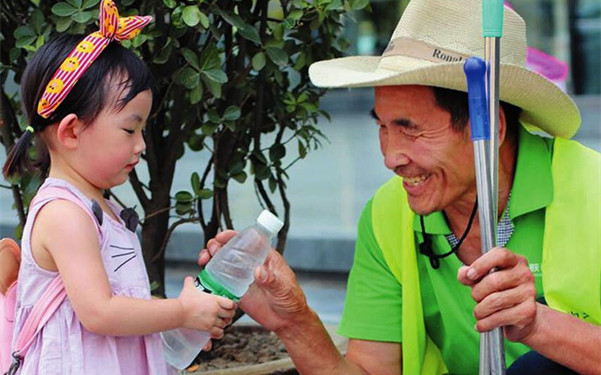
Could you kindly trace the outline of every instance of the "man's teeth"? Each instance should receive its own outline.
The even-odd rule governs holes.
[[[428,176],[424,175],[423,176],[409,177],[405,177],[404,180],[407,183],[413,185],[418,185],[422,183],[426,180]]]

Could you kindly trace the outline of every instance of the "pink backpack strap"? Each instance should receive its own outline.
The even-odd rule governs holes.
[[[16,347],[16,354],[22,358],[25,356],[35,337],[62,303],[66,296],[66,290],[61,278],[57,276],[52,281],[39,300],[34,306],[24,325],[17,336]]]
[[[7,374],[15,374],[22,362],[27,352],[33,343],[35,338],[62,303],[67,296],[64,284],[59,274],[51,282],[31,311],[17,337],[15,350],[12,352],[13,362]],[[86,203],[90,200],[86,197],[59,187],[50,186],[40,189],[29,206],[32,207],[40,203],[44,204],[56,199],[65,199],[77,204],[89,215],[96,224],[96,228],[100,245],[102,241],[101,223],[92,211],[91,202],[90,207],[86,207]],[[37,211],[42,207],[36,207]]]

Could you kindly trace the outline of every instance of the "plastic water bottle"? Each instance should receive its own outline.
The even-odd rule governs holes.
[[[184,369],[189,366],[209,340],[210,336],[209,332],[184,328],[182,327],[160,333],[163,345],[164,358],[168,364],[180,370]]]
[[[266,209],[258,217],[254,224],[242,230],[223,247],[208,263],[195,280],[195,284],[198,289],[207,293],[216,294],[230,299],[236,302],[245,294],[254,279],[254,271],[257,266],[263,264],[271,248],[271,240],[283,226],[283,222]],[[210,338],[209,332],[179,328],[161,333],[165,358],[170,365],[179,369],[183,369],[191,363]]]

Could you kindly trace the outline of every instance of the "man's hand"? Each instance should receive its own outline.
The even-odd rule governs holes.
[[[476,260],[469,266],[461,267],[458,272],[458,280],[463,284],[472,287],[472,295],[477,304],[473,314],[477,318],[476,329],[481,332],[487,331],[499,327],[503,327],[506,338],[512,341],[523,341],[536,330],[538,308],[535,300],[536,296],[534,277],[528,266],[527,260],[505,248],[499,247],[491,250]],[[491,269],[496,271],[491,273]]]
[[[299,285],[293,272],[278,252],[272,249],[268,255],[264,264],[254,270],[255,281],[240,301],[240,308],[256,321],[267,329],[277,332],[292,324],[297,320],[309,315],[310,310],[307,304],[305,296]],[[207,243],[207,249],[203,249],[200,253],[198,262],[203,267],[224,244],[236,235],[235,231],[228,230],[218,234]]]

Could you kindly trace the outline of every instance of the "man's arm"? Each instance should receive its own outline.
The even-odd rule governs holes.
[[[554,310],[547,306],[535,302],[534,278],[528,267],[526,259],[504,248],[495,248],[476,260],[468,267],[461,267],[458,276],[459,281],[472,288],[472,295],[477,303],[474,313],[477,320],[476,329],[481,332],[487,331],[498,327],[503,327],[506,338],[512,341],[520,341],[547,358],[582,374],[601,375],[601,327],[580,320],[567,314]],[[493,273],[488,273],[493,269],[498,269]]]
[[[535,320],[535,326],[530,334],[520,341],[548,358],[582,374],[601,375],[601,327],[588,323],[570,315],[563,313],[541,304],[537,304],[537,316]]]
[[[280,254],[272,250],[263,265],[255,269],[255,281],[240,301],[240,307],[252,318],[267,329],[275,332],[282,341],[299,372],[304,375],[367,375],[397,375],[401,373],[401,344],[360,340],[350,340],[345,358],[339,352],[316,313],[307,306],[306,298],[293,272]],[[209,241],[205,250],[201,251],[198,264],[204,265],[215,253],[218,249],[236,234],[232,231],[224,231]]]
[[[389,375],[400,375],[401,349],[400,344],[383,342],[349,339],[346,357],[343,357],[333,343],[323,325],[315,313],[311,311],[297,323],[284,329],[278,330],[277,335],[281,339],[300,374],[307,375],[325,374],[330,375],[364,375],[368,374]]]

